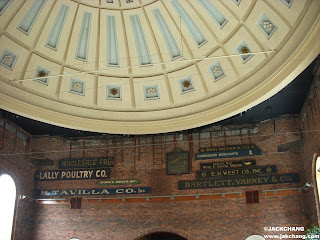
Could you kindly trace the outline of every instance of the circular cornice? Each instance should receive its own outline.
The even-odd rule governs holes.
[[[251,108],[277,93],[303,71],[320,52],[320,41],[318,36],[320,32],[320,2],[309,0],[300,1],[294,0],[265,1],[261,0],[239,1],[185,0],[182,5],[180,0],[160,0],[138,1],[114,0],[112,4],[104,0],[88,0],[76,1],[66,0],[12,1],[8,0],[6,8],[0,10],[1,33],[0,40],[0,107],[27,117],[52,124],[81,130],[111,133],[134,134],[146,134],[176,131],[197,127],[219,121]],[[34,16],[30,16],[29,9],[39,9],[33,12]]]

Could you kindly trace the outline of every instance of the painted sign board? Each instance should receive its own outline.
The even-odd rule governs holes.
[[[241,168],[235,168],[229,169],[231,168],[223,169],[218,169],[202,171],[197,171],[196,176],[198,178],[212,178],[227,177],[246,176],[263,174],[267,174],[276,173],[277,169],[275,165],[270,165],[272,166],[256,166]]]
[[[201,148],[200,147],[199,152],[217,152],[232,151],[247,150],[251,149],[255,149],[257,148],[256,145],[252,144],[247,144],[249,145],[235,145],[225,146],[211,147]]]
[[[251,149],[247,150],[240,150],[232,151],[214,152],[204,152],[195,154],[195,159],[198,160],[212,159],[223,158],[230,158],[239,157],[250,156],[261,155],[261,150],[259,149]]]
[[[102,180],[98,181],[98,185],[117,185],[134,184],[140,184],[140,180],[136,179],[129,179],[127,180]]]
[[[244,186],[257,185],[274,184],[299,182],[299,175],[294,173],[295,174],[288,174],[272,175],[266,176],[248,177],[229,179],[217,179],[203,180],[181,181],[178,182],[178,190],[196,189],[200,189],[219,188]]]
[[[178,149],[177,148],[174,152],[168,153],[167,154],[167,173],[168,175],[179,174],[186,174],[190,172],[189,167],[189,152],[181,151]]]
[[[83,169],[92,168],[100,168],[113,167],[114,165],[114,158],[112,157],[105,157],[103,158],[99,158],[79,159],[65,159],[59,160],[59,169],[66,169],[85,168]]]
[[[74,170],[58,170],[40,171],[36,171],[35,176],[35,181],[59,180],[74,180],[95,179],[106,179],[110,178],[110,168],[105,168],[103,169]]]
[[[254,160],[247,160],[243,161],[229,161],[221,162],[205,163],[201,163],[200,165],[200,169],[203,170],[207,170],[221,168],[226,168],[239,167],[243,167],[256,165],[256,161]]]
[[[151,188],[149,187],[136,187],[132,188],[120,188],[100,189],[69,189],[49,190],[36,190],[36,195],[39,196],[66,196],[87,195],[113,195],[134,194],[144,194],[151,193]]]

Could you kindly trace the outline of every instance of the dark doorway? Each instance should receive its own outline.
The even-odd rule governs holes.
[[[187,239],[180,236],[172,233],[163,232],[159,232],[157,233],[153,233],[137,239],[138,240],[187,240]]]

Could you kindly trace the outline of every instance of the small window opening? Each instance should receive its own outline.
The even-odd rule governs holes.
[[[259,191],[247,191],[246,194],[246,201],[248,204],[255,203],[259,203]]]

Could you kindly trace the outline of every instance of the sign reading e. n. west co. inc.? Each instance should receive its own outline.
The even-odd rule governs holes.
[[[178,181],[178,190],[195,189],[202,189],[215,188],[232,187],[243,186],[258,185],[273,184],[288,183],[299,182],[299,174],[282,174],[280,175],[274,175],[254,177],[249,177],[230,179],[215,179],[207,180],[185,181]]]
[[[93,179],[106,179],[110,178],[110,171],[109,167],[104,169],[100,169],[82,170],[60,170],[40,171],[36,171],[35,176],[35,181],[57,180],[72,180]]]
[[[112,195],[133,194],[146,194],[151,192],[151,188],[149,187],[136,187],[132,188],[121,188],[101,189],[69,189],[49,190],[36,190],[36,195],[39,196],[60,196],[81,195]]]
[[[251,166],[256,165],[256,161],[254,160],[246,160],[244,161],[231,161],[219,162],[205,163],[201,163],[200,165],[200,169],[203,170],[207,170],[221,168],[226,168]]]
[[[202,152],[195,154],[195,159],[198,160],[212,159],[223,158],[230,158],[239,157],[250,156],[261,155],[261,150],[259,149],[248,149],[244,150],[234,150],[230,151],[214,152]]]
[[[246,176],[262,174],[267,174],[276,173],[277,169],[275,165],[271,165],[273,166],[255,166],[242,168],[238,168],[218,169],[202,171],[197,171],[196,176],[198,178],[212,178],[227,177]]]
[[[133,184],[140,184],[140,180],[136,179],[129,179],[125,180],[102,180],[98,181],[98,184],[101,185],[116,185]]]
[[[114,165],[114,158],[112,157],[105,157],[104,158],[100,158],[80,159],[65,159],[59,160],[59,169],[64,169],[83,168],[96,168],[113,167]]]
[[[248,144],[250,145],[237,145],[223,146],[213,147],[201,148],[200,147],[199,152],[219,152],[230,151],[247,150],[252,149],[256,149],[256,145],[252,144]]]

